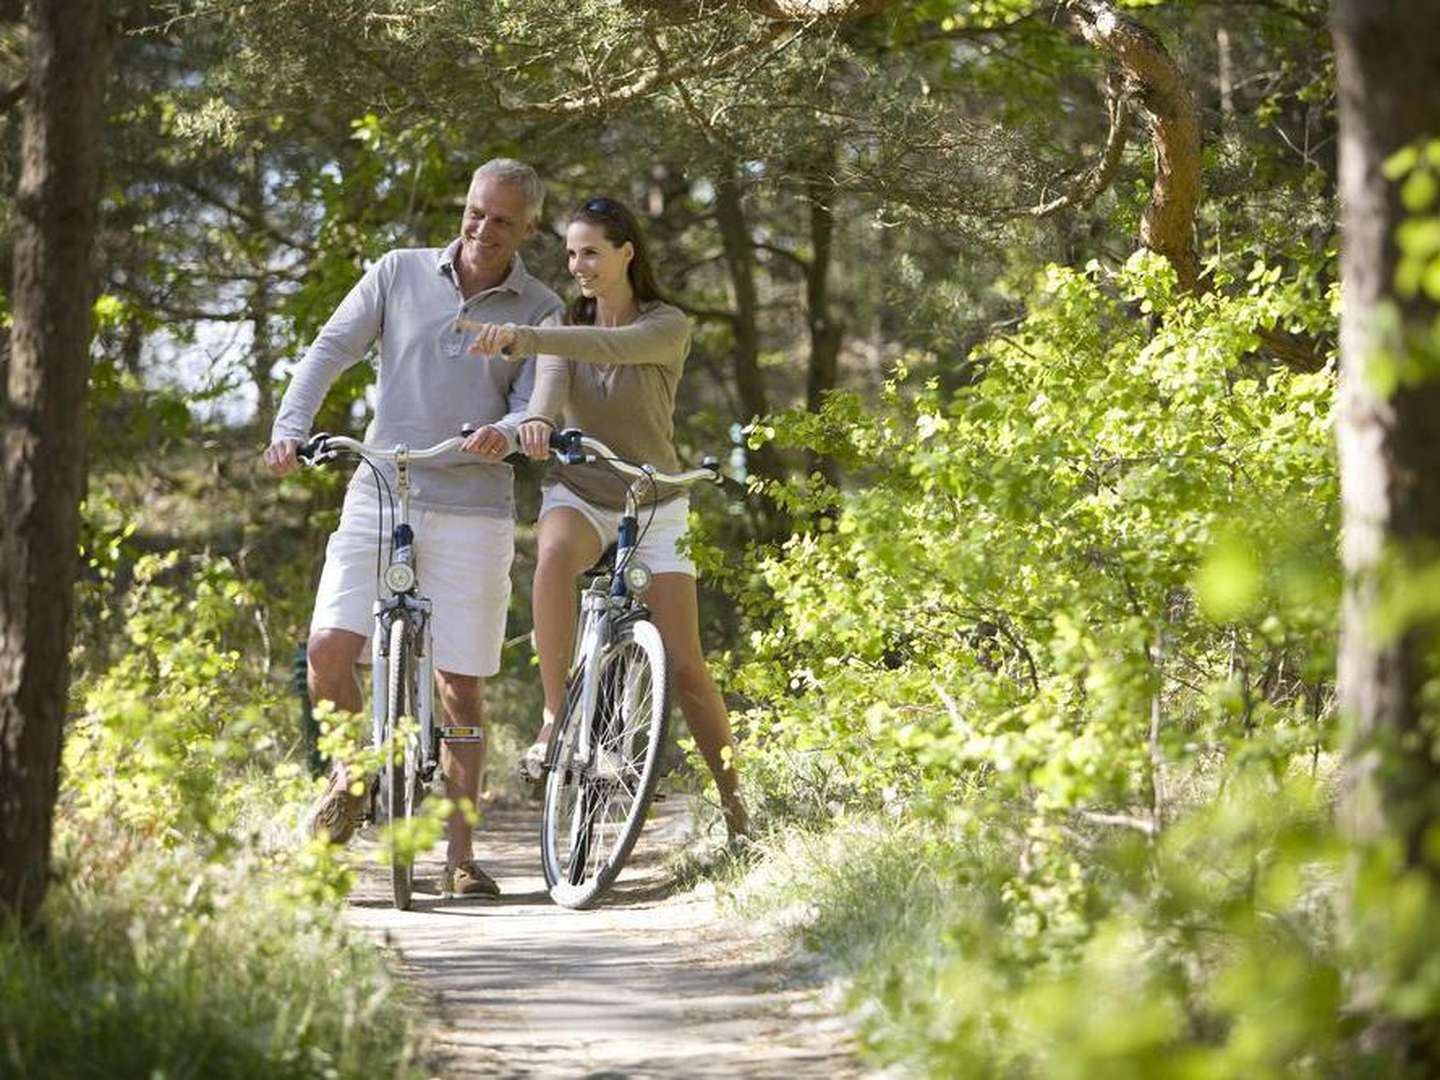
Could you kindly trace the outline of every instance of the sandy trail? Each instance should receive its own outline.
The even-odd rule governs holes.
[[[349,919],[400,951],[404,970],[440,1004],[432,1043],[445,1077],[859,1077],[844,1029],[822,1004],[816,979],[775,960],[757,959],[745,924],[719,914],[709,886],[678,893],[662,866],[663,855],[685,840],[690,818],[682,798],[661,802],[618,885],[598,910],[578,913],[554,906],[545,893],[538,860],[538,804],[509,803],[488,807],[477,850],[505,893],[499,900],[446,900],[417,890],[412,912],[393,910],[387,879],[379,870],[366,874],[351,900]],[[417,887],[433,889],[444,861],[439,850],[419,863]]]

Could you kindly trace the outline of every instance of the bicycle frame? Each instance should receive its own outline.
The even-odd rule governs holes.
[[[403,443],[389,450],[370,446],[344,436],[317,435],[311,442],[317,447],[312,458],[315,463],[331,460],[340,449],[365,457],[393,462],[396,469],[396,503],[389,561],[381,577],[387,594],[377,598],[373,606],[374,624],[371,645],[372,675],[372,746],[383,746],[389,691],[387,665],[390,629],[397,617],[407,620],[412,627],[417,644],[417,704],[421,758],[417,768],[427,783],[438,764],[439,741],[442,737],[460,740],[479,737],[471,728],[456,728],[453,734],[438,732],[434,720],[434,677],[432,639],[432,601],[420,592],[414,530],[410,523],[411,462],[435,457],[457,448],[464,439],[452,437],[424,450],[412,450]]]
[[[567,464],[604,461],[630,479],[625,492],[625,507],[618,525],[614,571],[607,584],[599,580],[581,593],[581,610],[566,684],[582,687],[579,716],[593,717],[599,687],[594,676],[618,625],[626,619],[647,617],[649,613],[631,586],[630,573],[639,539],[640,491],[659,482],[682,487],[700,480],[720,481],[718,464],[708,458],[700,468],[673,475],[660,473],[651,465],[634,465],[619,458],[604,444],[573,429],[552,434],[552,447],[557,458]],[[575,755],[582,761],[590,760],[592,732],[588,723],[580,725]]]
[[[434,727],[434,683],[432,637],[432,601],[420,593],[420,585],[414,552],[414,532],[409,521],[410,480],[408,447],[396,446],[393,459],[397,473],[396,495],[398,504],[392,532],[390,562],[381,578],[390,595],[376,599],[373,608],[375,623],[372,638],[372,746],[382,746],[389,693],[387,665],[390,628],[396,618],[409,619],[419,644],[416,671],[421,754],[419,772],[428,783],[436,766],[438,741]],[[409,588],[401,592],[394,587],[390,567],[408,567],[411,571]]]

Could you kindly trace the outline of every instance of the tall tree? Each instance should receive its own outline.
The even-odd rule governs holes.
[[[87,382],[92,294],[91,258],[98,188],[104,0],[33,0],[28,12],[29,70],[23,113],[21,175],[17,191],[11,353],[3,415],[3,502],[0,506],[0,912],[32,921],[45,892],[68,674],[73,582],[77,568],[78,510],[83,484],[83,414]]]
[[[1384,163],[1422,138],[1440,139],[1440,101],[1433,84],[1440,67],[1440,7],[1431,0],[1337,0],[1334,13],[1341,132],[1342,262],[1341,377],[1337,428],[1344,519],[1343,554],[1348,580],[1343,616],[1338,673],[1342,706],[1351,718],[1347,807],[1349,819],[1362,840],[1398,839],[1406,865],[1440,882],[1440,866],[1427,851],[1427,838],[1440,823],[1440,762],[1436,756],[1434,703],[1427,718],[1423,687],[1435,677],[1436,622],[1413,622],[1396,635],[1377,635],[1376,615],[1398,566],[1440,553],[1440,379],[1423,368],[1396,379],[1377,378],[1387,364],[1404,370],[1407,360],[1440,347],[1432,338],[1440,313],[1436,295],[1396,288],[1400,255],[1395,232],[1404,214],[1396,185],[1385,176]],[[1412,1025],[1380,1025],[1376,1029],[1398,1057],[1434,1070],[1440,1063],[1440,1048],[1423,1040]]]

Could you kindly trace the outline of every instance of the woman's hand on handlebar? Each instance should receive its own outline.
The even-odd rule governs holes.
[[[510,445],[504,433],[493,425],[487,425],[470,433],[461,444],[460,448],[463,452],[472,453],[491,461],[500,461],[510,450]]]
[[[554,429],[551,424],[543,420],[527,420],[519,426],[517,434],[520,447],[528,457],[537,460],[546,460],[550,455],[550,437]]]

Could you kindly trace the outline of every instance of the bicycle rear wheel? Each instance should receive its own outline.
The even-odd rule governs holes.
[[[398,824],[415,815],[423,792],[419,772],[419,746],[414,734],[402,735],[399,730],[401,718],[415,718],[417,702],[417,668],[413,627],[403,618],[396,618],[390,626],[388,662],[388,697],[380,777],[382,805],[392,832]],[[394,905],[398,910],[410,910],[413,890],[413,861],[404,845],[397,845],[391,836],[391,874]]]
[[[556,727],[557,750],[546,783],[542,822],[542,870],[552,899],[566,908],[585,908],[595,903],[616,880],[640,833],[656,785],[667,720],[666,660],[661,637],[652,623],[641,620],[622,626],[595,668],[594,712],[581,716],[582,694],[567,695],[567,709]],[[589,740],[581,740],[582,729],[589,732]]]

